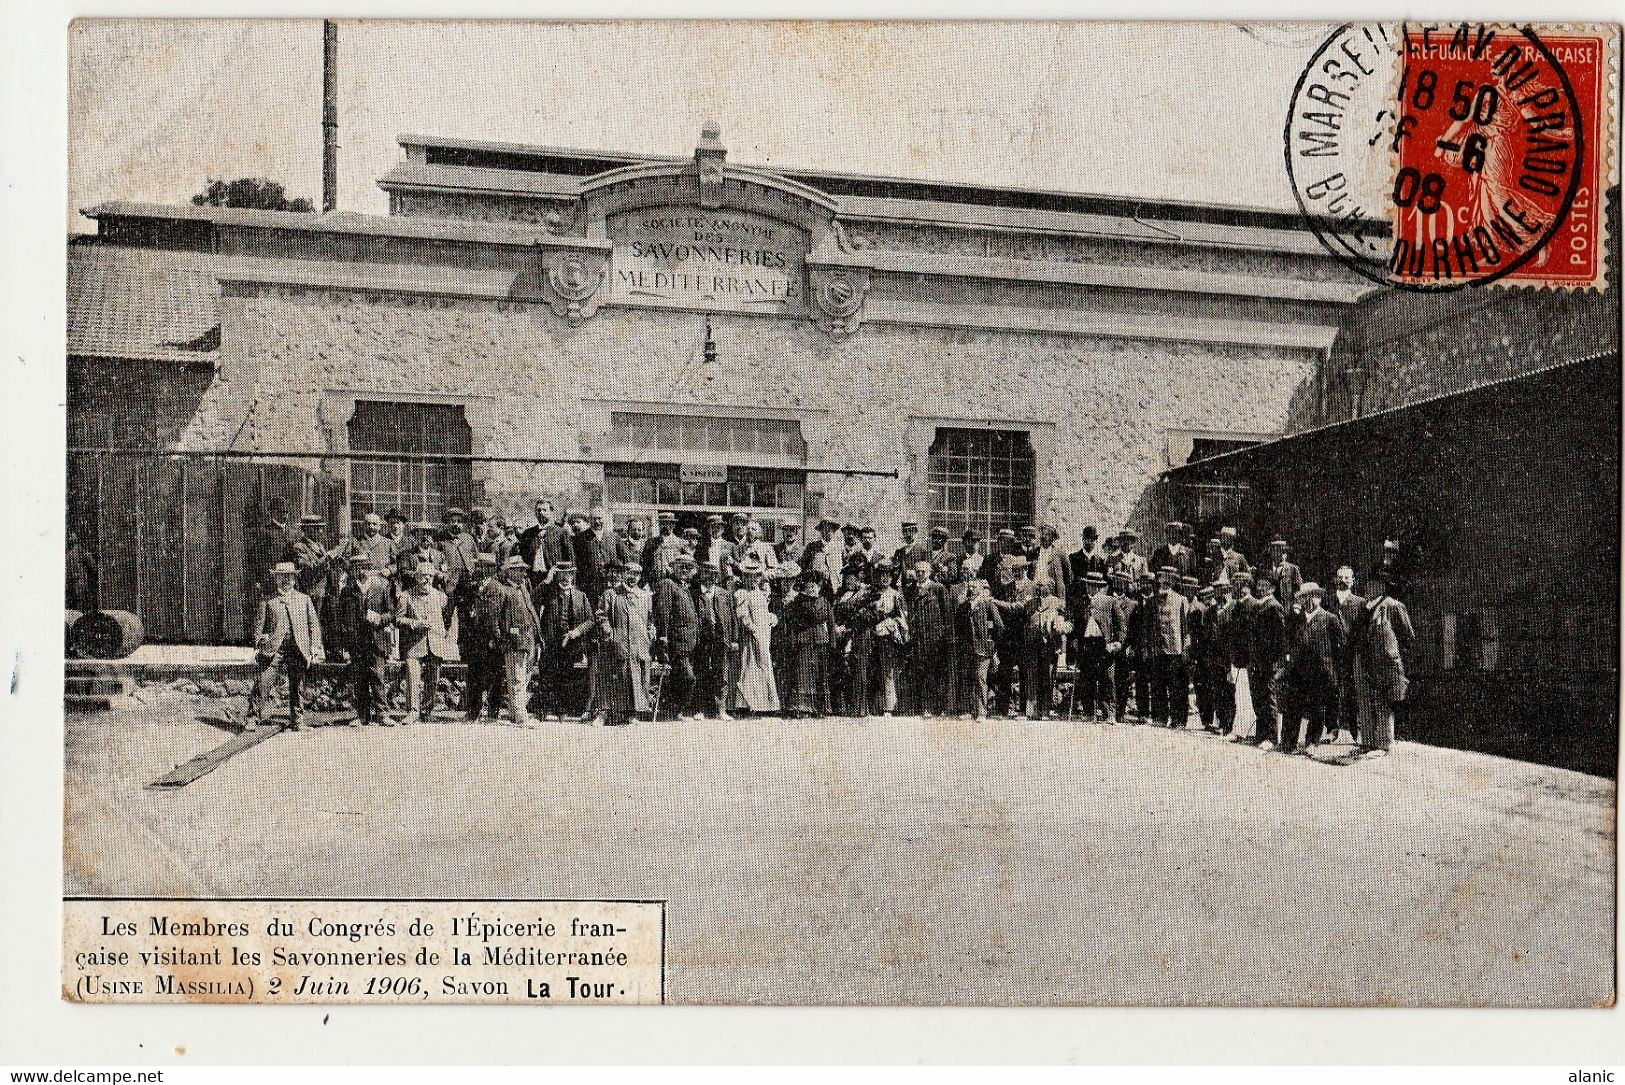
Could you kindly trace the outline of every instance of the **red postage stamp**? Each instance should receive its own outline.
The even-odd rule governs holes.
[[[1603,270],[1601,202],[1610,155],[1609,62],[1616,37],[1612,29],[1518,28],[1463,24],[1452,27],[1407,27],[1397,100],[1402,109],[1393,193],[1394,243],[1391,271],[1408,283],[1482,279],[1510,285],[1601,286]]]
[[[1306,219],[1330,250],[1363,275],[1386,285],[1429,292],[1478,285],[1603,288],[1606,274],[1605,192],[1616,180],[1614,163],[1619,74],[1619,27],[1578,25],[1544,26],[1462,22],[1430,24],[1371,24],[1342,26],[1324,43],[1298,85],[1286,131],[1287,167]]]

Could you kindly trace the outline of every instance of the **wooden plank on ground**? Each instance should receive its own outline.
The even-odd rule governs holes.
[[[254,731],[242,731],[221,745],[198,755],[183,763],[164,776],[146,785],[146,789],[175,789],[183,787],[211,772],[232,758],[282,731],[285,725],[280,723],[262,722]]]

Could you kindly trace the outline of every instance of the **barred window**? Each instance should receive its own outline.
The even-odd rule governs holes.
[[[1033,522],[1035,456],[1028,432],[993,429],[938,428],[929,455],[928,482],[931,506],[929,527],[943,527],[956,539],[967,529],[977,529],[987,538],[1002,527]]]
[[[471,487],[471,464],[466,460],[438,462],[404,458],[399,460],[357,459],[350,463],[350,506],[352,522],[369,512],[383,513],[398,507],[409,521],[441,521],[448,505],[468,506]],[[471,455],[471,432],[461,405],[357,401],[348,427],[350,448],[354,452]]]

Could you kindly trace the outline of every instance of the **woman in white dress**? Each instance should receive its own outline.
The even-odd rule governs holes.
[[[780,703],[772,664],[771,632],[778,619],[770,610],[768,593],[762,586],[763,563],[755,557],[748,557],[740,565],[741,586],[735,592],[736,609],[741,628],[739,675],[735,707],[759,714],[779,711]]]

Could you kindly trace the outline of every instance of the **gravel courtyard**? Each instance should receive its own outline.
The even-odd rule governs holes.
[[[205,722],[220,702],[171,694],[153,706],[67,717],[65,882],[68,894],[667,898],[669,1000],[698,1003],[1592,1005],[1614,998],[1615,785],[1608,779],[1401,742],[1390,756],[1346,765],[1268,753],[1198,733],[1077,723],[936,720],[665,722],[604,730],[552,722],[535,731],[447,720],[390,730],[325,727],[270,738],[180,791],[142,789],[175,765],[230,738],[231,730]]]

